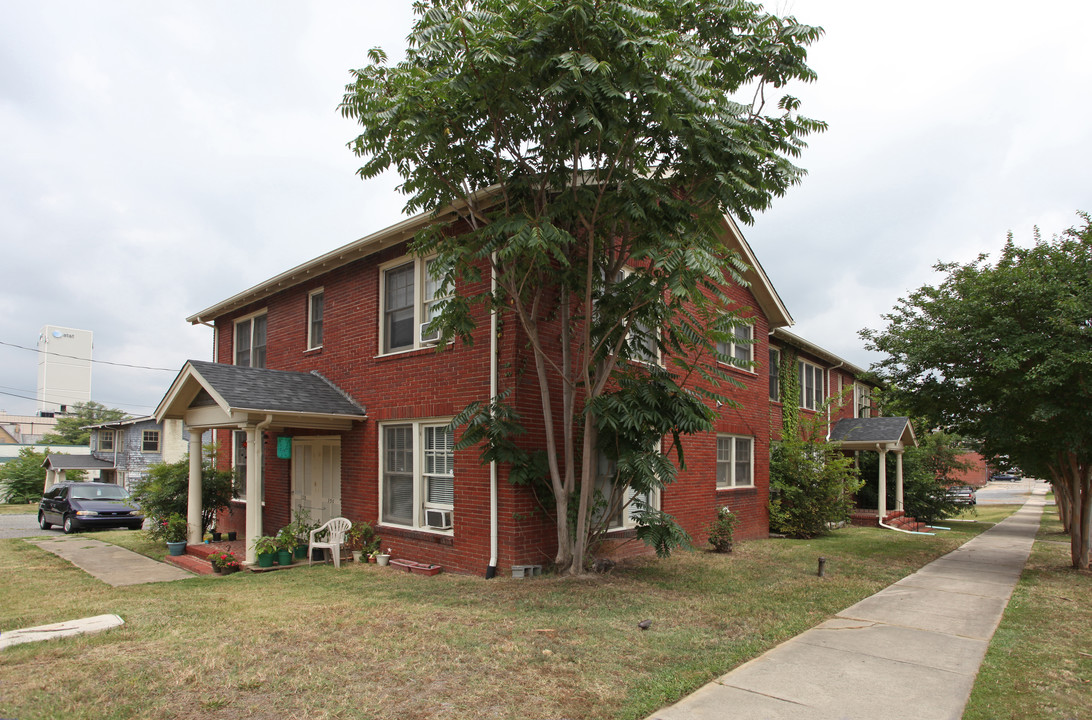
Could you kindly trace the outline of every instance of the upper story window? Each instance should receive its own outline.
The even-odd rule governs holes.
[[[160,450],[160,432],[157,430],[144,430],[142,433],[142,452],[158,453]]]
[[[855,387],[857,396],[856,407],[857,412],[856,417],[864,418],[873,417],[873,413],[871,392],[869,387],[858,383]]]
[[[799,359],[798,369],[800,396],[800,407],[805,409],[816,410],[820,409],[824,401],[823,376],[823,371],[820,367]]]
[[[264,311],[258,314],[235,321],[235,343],[234,364],[239,366],[261,368],[266,367],[267,323],[267,316]]]
[[[753,447],[754,439],[749,437],[726,435],[717,435],[717,488],[750,487],[754,485],[753,462]]]
[[[308,300],[308,332],[307,349],[316,349],[322,347],[323,343],[324,294],[324,290],[320,288],[309,293]]]
[[[113,451],[115,447],[115,431],[111,429],[100,429],[98,432],[98,449],[101,451]]]
[[[780,368],[780,349],[770,348],[768,365],[769,373],[769,396],[772,401],[780,401],[780,380],[779,376]]]
[[[437,269],[435,258],[425,260],[416,258],[400,261],[381,269],[381,306],[380,346],[383,353],[412,349],[426,345],[421,339],[430,335],[424,326],[438,315],[445,296],[439,296],[440,280],[432,276],[432,272]]]
[[[733,341],[722,341],[717,343],[717,352],[730,357],[737,361],[734,365],[743,368],[749,368],[753,360],[753,327],[749,325],[738,325],[733,328]]]

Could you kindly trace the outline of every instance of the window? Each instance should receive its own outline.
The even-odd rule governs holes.
[[[753,438],[727,435],[717,435],[717,488],[750,487],[754,486],[753,473]]]
[[[158,453],[160,449],[160,432],[157,430],[144,430],[142,433],[142,452]]]
[[[246,501],[247,473],[247,434],[245,430],[236,430],[232,431],[233,445],[234,499]]]
[[[237,320],[235,324],[235,365],[249,367],[262,368],[266,367],[266,352],[267,318],[266,314],[262,313],[241,320]]]
[[[322,347],[323,343],[324,292],[323,288],[310,292],[308,299],[308,334],[307,349],[316,349]]]
[[[111,429],[100,429],[98,435],[98,447],[100,451],[113,451],[115,446],[115,431]]]
[[[384,354],[423,346],[419,331],[422,324],[429,322],[438,315],[446,296],[438,296],[441,280],[432,277],[432,272],[438,270],[435,259],[424,260],[414,259],[381,270],[382,287],[381,292],[382,309],[381,314],[381,349]]]
[[[857,395],[857,401],[856,405],[857,413],[856,417],[867,418],[873,416],[872,405],[872,400],[870,390],[867,386],[860,384],[856,384],[855,388]]]
[[[628,487],[623,502],[624,507],[617,507],[608,522],[608,530],[614,530],[637,527],[636,515],[646,509],[656,509],[659,504],[659,492],[638,494],[634,488]],[[616,463],[608,458],[603,452],[599,452],[597,461],[596,482],[596,490],[605,504],[610,502],[614,483],[617,475]],[[609,508],[604,505],[595,509],[594,520],[598,522]]]
[[[770,348],[768,365],[769,369],[769,396],[772,401],[780,401],[780,386],[779,382],[780,362],[780,352],[778,349]]]
[[[733,328],[734,339],[730,341],[717,343],[717,352],[723,355],[729,356],[736,361],[732,365],[748,369],[753,358],[752,326],[746,325],[738,325]]]
[[[626,343],[629,349],[629,358],[638,362],[653,364],[660,364],[659,339],[659,332],[652,328],[646,323],[634,318],[626,337]],[[615,277],[615,284],[621,283],[634,274],[634,270],[627,267],[619,271]]]
[[[798,369],[800,396],[800,408],[815,410],[820,409],[824,401],[823,378],[823,372],[821,368],[810,363],[800,360],[798,364]]]
[[[454,432],[443,423],[431,422],[412,422],[384,425],[381,429],[381,466],[382,522],[424,529],[424,509],[452,509],[454,504]]]

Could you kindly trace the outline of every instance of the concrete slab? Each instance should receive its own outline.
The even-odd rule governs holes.
[[[858,654],[922,666],[959,674],[975,675],[988,647],[987,641],[882,624],[836,618],[820,625],[799,637],[800,642],[812,645],[837,649]]]
[[[977,638],[988,640],[996,629],[1003,611],[1007,603],[1007,599],[977,595],[945,592],[906,586],[893,586],[838,613],[839,617],[870,621],[963,637]]]
[[[1007,601],[1012,591],[1012,582],[994,582],[992,578],[985,580],[981,579],[975,580],[939,574],[915,573],[895,583],[899,586],[917,587],[947,592],[973,594],[1002,599]]]
[[[0,649],[24,643],[95,633],[125,624],[122,618],[113,614],[106,614],[92,617],[58,623],[27,628],[0,632]]]
[[[184,570],[162,563],[120,547],[91,538],[75,535],[58,538],[27,541],[70,562],[96,578],[113,586],[120,586],[185,579],[195,577]]]
[[[730,718],[774,720],[791,720],[805,716],[817,720],[835,720],[813,706],[800,704],[736,688],[710,683],[675,705],[664,708],[652,716],[649,720],[726,720]]]

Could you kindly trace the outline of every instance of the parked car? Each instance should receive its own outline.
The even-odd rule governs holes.
[[[968,505],[976,505],[977,502],[975,493],[973,488],[969,486],[954,486],[947,489],[947,497],[953,502],[957,504]]]
[[[996,481],[1002,481],[1019,482],[1021,479],[1021,477],[1017,475],[1008,473],[1000,473],[998,474],[994,474],[991,478],[991,480]]]
[[[65,482],[52,487],[43,496],[39,504],[38,523],[43,530],[48,530],[54,525],[60,525],[67,535],[85,528],[125,527],[140,530],[144,521],[143,512],[125,489],[118,485],[96,482]]]

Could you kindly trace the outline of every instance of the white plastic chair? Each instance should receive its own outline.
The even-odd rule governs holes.
[[[340,568],[340,547],[344,543],[346,534],[352,525],[352,521],[343,517],[337,517],[328,521],[318,528],[309,532],[308,556],[309,566],[312,562],[312,550],[317,548],[331,551],[335,568]],[[326,541],[316,541],[315,536],[325,531],[328,532]],[[326,556],[324,552],[324,565],[326,561]]]

